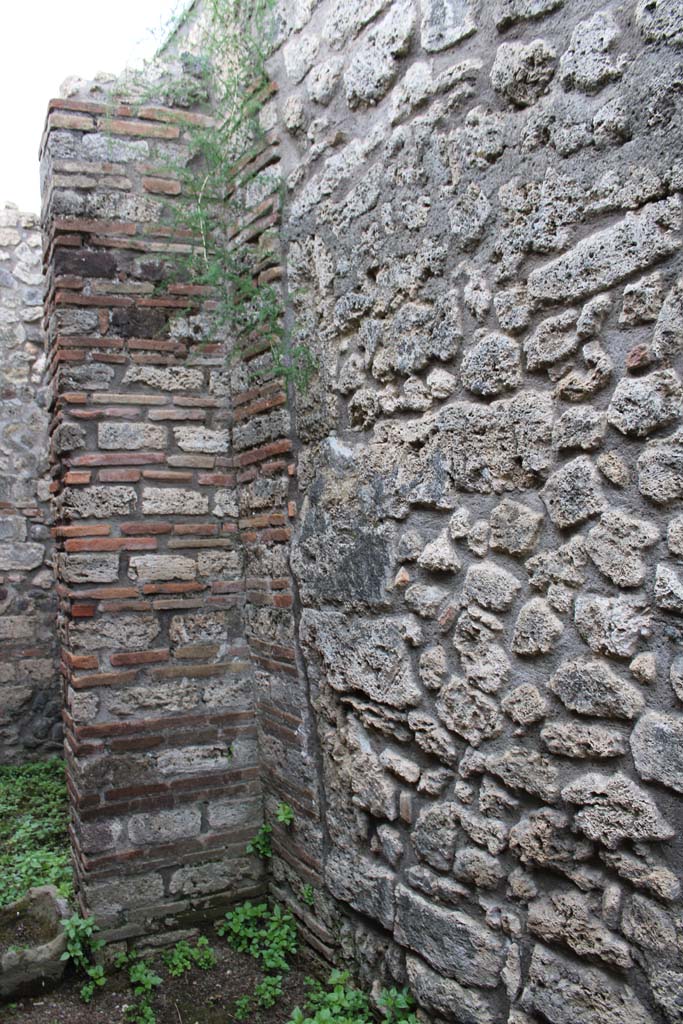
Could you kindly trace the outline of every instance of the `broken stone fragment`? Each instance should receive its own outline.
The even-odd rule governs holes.
[[[564,943],[579,956],[597,957],[612,966],[626,969],[632,965],[628,944],[618,936],[605,927],[600,918],[591,912],[584,895],[576,891],[552,892],[548,897],[534,901],[529,907],[528,926],[530,931],[546,941]]]
[[[610,53],[620,36],[620,31],[610,10],[598,11],[589,19],[579,23],[573,31],[569,47],[560,60],[560,78],[565,89],[575,89],[589,94],[596,92],[609,82],[621,76],[624,65],[621,59],[615,63]]]
[[[580,456],[563,466],[550,476],[540,495],[554,524],[562,529],[575,526],[604,511],[605,503],[596,469],[588,457]]]
[[[652,652],[642,652],[633,659],[629,665],[629,669],[632,674],[638,681],[644,685],[655,685],[657,678],[657,660],[656,655]]]
[[[632,942],[644,949],[661,954],[677,952],[677,939],[676,928],[673,917],[651,899],[635,893],[628,901],[622,919],[622,931]]]
[[[305,609],[302,615],[300,631],[301,641],[310,653],[311,662],[320,666],[327,684],[338,692],[359,691],[372,699],[396,708],[407,708],[419,704],[422,698],[422,691],[414,675],[405,640],[410,621],[380,617],[372,622],[347,616],[339,612]]]
[[[683,516],[678,516],[670,519],[667,529],[667,544],[670,554],[676,556],[683,556]]]
[[[442,604],[448,596],[446,592],[440,588],[427,586],[420,584],[415,584],[406,590],[405,597],[407,606],[422,618],[435,618]]]
[[[596,338],[599,334],[605,320],[612,306],[612,301],[608,292],[594,297],[587,302],[582,309],[577,324],[577,333],[580,339],[584,341]]]
[[[431,396],[435,399],[445,399],[457,388],[457,380],[454,375],[443,369],[437,367],[428,374],[426,382],[427,388]]]
[[[597,968],[583,965],[560,955],[541,945],[536,945],[533,951],[526,986],[522,994],[522,1006],[531,1012],[535,1012],[554,1024],[642,1024],[656,1024],[653,1018],[638,999],[631,988],[620,979],[616,980]]]
[[[394,876],[391,870],[372,859],[349,849],[342,850],[335,846],[327,856],[325,864],[325,880],[333,896],[349,904],[355,909],[378,921],[386,928],[391,931],[394,921],[393,881]],[[358,884],[359,877],[363,879],[363,885]]]
[[[590,839],[600,842],[609,850],[615,850],[624,839],[652,841],[671,839],[675,832],[663,817],[651,797],[623,774],[605,775],[590,773],[578,778],[564,788],[561,793],[564,800],[581,808],[575,815],[575,826]]]
[[[420,767],[408,758],[391,749],[387,748],[382,751],[379,756],[380,764],[390,772],[402,780],[411,784],[416,784],[420,776]]]
[[[422,48],[428,52],[438,52],[444,50],[469,37],[476,31],[475,10],[471,0],[425,0],[421,28]]]
[[[472,565],[467,572],[464,585],[464,592],[467,597],[487,609],[495,611],[504,611],[510,607],[521,588],[519,581],[510,573],[491,562],[485,562],[478,565]]]
[[[655,603],[657,607],[677,615],[683,615],[683,581],[673,568],[664,564],[658,564],[656,570],[654,592]]]
[[[671,359],[677,356],[683,347],[683,278],[679,278],[667,295],[659,313],[655,327],[653,339],[653,351],[656,357],[662,359]]]
[[[437,713],[441,721],[453,732],[467,740],[475,748],[485,739],[490,739],[498,735],[502,730],[503,721],[496,703],[459,677],[453,676],[442,688],[436,704]]]
[[[626,752],[626,739],[618,730],[599,725],[554,721],[547,723],[541,731],[541,739],[546,748],[556,755],[579,759],[604,759],[622,755]]]
[[[456,572],[460,567],[461,563],[445,529],[437,538],[425,546],[418,558],[418,565],[422,568],[435,572]]]
[[[609,423],[625,435],[631,437],[643,437],[680,419],[683,408],[683,388],[677,374],[671,370],[661,370],[639,378],[625,378],[620,381],[611,400],[607,415]]]
[[[505,873],[505,869],[500,860],[478,848],[465,846],[458,849],[456,855],[452,873],[460,881],[472,884],[477,888],[486,889],[496,889]]]
[[[679,199],[650,203],[639,213],[628,213],[623,220],[579,241],[574,248],[550,262],[532,271],[528,280],[529,296],[538,303],[572,301],[609,288],[639,270],[644,269],[677,249],[677,229],[680,224],[681,206]]]
[[[683,715],[649,711],[640,719],[631,735],[630,743],[635,765],[640,777],[647,781],[655,781],[683,794]]]
[[[663,279],[660,272],[656,272],[625,286],[623,294],[622,307],[619,319],[620,323],[631,325],[649,322],[656,320],[663,301]]]
[[[661,440],[649,441],[638,460],[638,486],[641,494],[659,504],[667,504],[683,496],[683,430],[679,430],[671,436]]]
[[[575,605],[575,623],[579,634],[593,651],[623,658],[632,658],[641,639],[649,637],[651,628],[650,612],[642,599],[608,598],[588,593],[577,597]]]
[[[397,868],[404,853],[404,844],[401,835],[398,830],[388,825],[383,824],[377,827],[377,838],[379,845],[379,850],[388,862],[393,868]]]
[[[343,70],[343,60],[337,56],[331,58],[313,67],[306,80],[306,85],[309,97],[314,102],[324,106],[329,104],[335,92]]]
[[[442,646],[438,645],[421,652],[419,663],[419,674],[422,682],[429,689],[435,691],[439,690],[448,671],[448,665],[446,652]]]
[[[454,804],[445,802],[431,805],[421,810],[411,833],[411,840],[418,857],[438,870],[449,871],[452,865],[458,835],[457,816]]]
[[[518,502],[505,498],[492,512],[489,520],[490,530],[489,544],[492,549],[516,556],[530,555],[536,545],[543,520],[543,515]]]
[[[644,699],[639,689],[629,682],[620,679],[605,662],[584,658],[579,658],[563,662],[549,682],[548,687],[562,702],[568,708],[581,714],[628,719],[636,718],[641,712],[644,706]]]
[[[520,43],[504,43],[498,48],[490,76],[492,88],[518,107],[526,107],[532,105],[546,90],[555,73],[556,51],[542,39],[537,39],[525,45]]]
[[[566,0],[498,0],[494,15],[497,29],[501,32],[515,24],[519,21],[534,20],[561,8]]]
[[[515,625],[512,642],[512,648],[515,653],[523,655],[531,655],[546,654],[554,648],[564,629],[563,623],[553,612],[547,601],[541,598],[532,598],[524,605],[520,611]]]
[[[470,348],[465,352],[461,367],[461,378],[465,387],[474,394],[484,397],[490,397],[516,388],[521,382],[522,376],[519,345],[514,339],[505,335],[491,333],[483,336]]]
[[[557,450],[578,449],[585,451],[591,451],[601,446],[607,426],[607,422],[605,414],[590,408],[571,409],[563,414],[555,423],[553,429],[553,444]]]
[[[533,332],[523,346],[529,372],[548,367],[576,351],[580,342],[576,329],[578,311],[574,309],[569,309],[558,315],[544,320]]]
[[[659,539],[659,530],[653,525],[644,520],[634,518],[619,511],[603,513],[600,523],[589,531],[585,540],[585,549],[596,566],[605,576],[618,586],[623,588],[640,586],[645,580],[647,568],[640,555],[641,551],[654,545]]]
[[[547,702],[534,685],[530,683],[524,683],[505,695],[501,703],[502,710],[518,725],[530,725],[540,720],[545,716],[547,709]]]
[[[556,398],[570,402],[580,402],[585,401],[607,387],[611,379],[614,367],[612,360],[596,340],[585,345],[582,350],[582,357],[587,368],[585,371],[578,369],[572,370],[560,379],[555,389]]]
[[[511,829],[509,839],[511,851],[518,857],[523,864],[534,864],[544,868],[549,868],[563,871],[572,869],[577,863],[585,860],[591,855],[593,848],[591,844],[574,836],[569,827],[569,817],[563,812],[547,808],[537,811],[533,811],[526,815]]]
[[[462,744],[457,744],[452,735],[438,723],[437,719],[431,715],[421,712],[411,711],[408,716],[408,725],[414,733],[416,743],[419,748],[451,768],[456,767],[458,763]]]
[[[59,455],[85,447],[86,439],[85,432],[82,427],[76,424],[68,423],[63,423],[58,426],[53,435],[52,441],[55,454]]]
[[[357,48],[344,76],[347,102],[352,109],[361,106],[374,105],[385,95],[398,74],[397,58],[407,53],[415,28],[415,12],[412,4],[403,0],[393,6],[380,23],[371,31],[363,44]]]
[[[529,324],[531,317],[531,309],[527,302],[527,293],[524,287],[518,286],[496,293],[493,300],[496,314],[501,328],[507,332],[515,334],[525,329]]]
[[[582,570],[587,561],[583,537],[577,536],[564,545],[557,549],[543,551],[526,562],[525,566],[529,574],[531,586],[538,589],[543,589],[553,584],[571,587],[577,587],[584,583],[585,576]]]
[[[520,789],[538,796],[544,801],[554,802],[559,794],[557,785],[558,777],[558,768],[556,762],[535,751],[520,747],[512,746],[500,754],[491,754],[486,757],[485,763],[487,770],[513,789]]]
[[[663,865],[653,864],[628,852],[618,852],[600,851],[600,857],[606,865],[637,887],[647,889],[660,898],[669,901],[676,900],[680,897],[681,885],[673,872]]]
[[[394,935],[398,942],[423,956],[438,972],[463,984],[486,988],[496,988],[504,963],[508,942],[493,931],[462,911],[443,908],[429,902],[400,883],[396,889],[396,924]]]
[[[627,465],[621,456],[616,451],[608,451],[600,454],[597,458],[596,463],[599,470],[606,479],[614,486],[618,488],[626,487],[631,481],[631,474]]]
[[[495,1008],[484,994],[432,970],[420,958],[408,955],[406,959],[406,969],[410,988],[420,1006],[446,1017],[453,1016],[459,1020],[481,1024],[496,1024]]]
[[[670,680],[672,688],[679,701],[683,702],[683,654],[674,658],[670,667]]]
[[[458,906],[470,895],[468,890],[462,885],[454,880],[437,873],[423,864],[418,864],[407,869],[406,880],[409,886],[433,900],[447,905]]]

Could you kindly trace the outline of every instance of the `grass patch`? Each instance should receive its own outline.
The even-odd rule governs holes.
[[[21,898],[31,886],[54,884],[63,896],[70,897],[72,890],[72,875],[68,829],[68,807],[64,762],[57,757],[47,761],[34,762],[16,766],[0,766],[0,907]]]

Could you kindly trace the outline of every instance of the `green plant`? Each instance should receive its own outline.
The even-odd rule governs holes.
[[[298,1007],[293,1011],[289,1024],[372,1024],[373,1019],[367,995],[350,985],[350,976],[348,972],[333,970],[326,986],[314,979],[305,979],[308,991],[303,1011]]]
[[[0,767],[0,907],[18,900],[33,886],[51,884],[56,886],[62,896],[70,897],[72,890],[72,875],[68,829],[68,807],[64,763],[56,758],[47,761]]]
[[[255,988],[254,995],[258,1005],[263,1008],[270,1008],[275,1005],[282,995],[283,990],[282,985],[282,974],[266,976]]]
[[[315,903],[315,892],[313,886],[307,883],[303,885],[301,892],[301,900],[308,906],[313,907]]]
[[[402,1022],[406,1024],[417,1024],[417,1019],[413,1011],[415,1004],[412,995],[407,987],[400,989],[394,987],[382,990],[378,998],[378,1005],[383,1009],[385,1024],[398,1024]]]
[[[162,984],[162,980],[150,967],[137,951],[133,949],[128,952],[123,952],[118,955],[115,962],[117,968],[126,971],[136,1002],[126,1007],[125,1015],[130,1024],[156,1024],[156,1017],[151,1006],[151,999],[156,989]]]
[[[66,939],[66,950],[61,956],[61,961],[71,961],[76,969],[86,974],[89,980],[81,987],[80,994],[82,1000],[87,1004],[91,1001],[97,988],[106,985],[106,979],[103,966],[93,963],[92,957],[104,946],[103,940],[94,937],[98,929],[94,917],[82,918],[78,914],[74,914],[69,918],[61,921]]]
[[[162,958],[171,976],[180,977],[195,966],[203,970],[208,970],[214,967],[216,963],[215,954],[205,936],[200,936],[197,941],[196,946],[192,947],[186,940],[179,941],[173,949],[163,954]]]
[[[162,958],[169,972],[172,977],[180,977],[192,968],[193,964],[190,945],[185,941],[180,941],[175,946],[172,951],[163,954]]]
[[[246,952],[261,962],[267,971],[289,971],[288,957],[296,953],[298,946],[297,930],[292,914],[276,904],[271,911],[266,903],[256,904],[247,901],[225,915],[225,919],[216,926],[218,933],[226,938],[230,945],[239,952]]]
[[[276,814],[276,820],[280,823],[288,826],[292,824],[294,820],[294,813],[292,808],[288,803],[280,802],[277,807]]]
[[[326,985],[315,979],[306,978],[307,995],[303,1010],[298,1007],[293,1011],[289,1024],[372,1024],[374,1018],[368,997],[363,991],[354,987],[350,982],[350,975],[347,971],[333,970]],[[384,1024],[417,1024],[417,1019],[413,1011],[414,1002],[407,988],[399,989],[382,989],[377,1001],[384,1014]]]
[[[247,852],[258,856],[265,860],[272,858],[272,848],[271,841],[272,825],[265,823],[259,829],[255,835],[249,842],[246,847]]]
[[[202,57],[186,56],[195,69],[175,84],[166,78],[163,83],[136,89],[143,102],[177,103],[183,107],[210,96],[213,124],[189,126],[190,158],[167,169],[181,184],[181,194],[170,210],[176,228],[191,240],[190,251],[178,256],[175,278],[209,288],[214,310],[202,339],[215,341],[223,333],[232,339],[234,360],[270,353],[269,366],[259,360],[258,378],[277,376],[305,391],[316,364],[299,331],[286,323],[281,288],[276,274],[266,274],[281,262],[272,230],[283,196],[283,182],[273,165],[260,114],[271,92],[266,65],[269,44],[276,34],[275,0],[206,0],[193,49]],[[267,222],[254,231],[252,226],[261,218]]]
[[[235,1001],[234,1014],[235,1018],[240,1021],[246,1021],[251,1011],[251,998],[245,995],[239,998]]]

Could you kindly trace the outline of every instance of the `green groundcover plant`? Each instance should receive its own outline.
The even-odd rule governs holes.
[[[68,809],[64,762],[59,758],[16,766],[0,766],[0,907],[21,898],[30,887],[49,884],[55,885],[61,894],[68,898],[72,891],[72,875],[68,829]]]

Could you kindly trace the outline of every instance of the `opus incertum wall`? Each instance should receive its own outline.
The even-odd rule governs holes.
[[[60,683],[55,630],[55,599],[51,555],[48,455],[48,415],[44,380],[45,356],[41,324],[43,299],[40,236],[37,217],[6,203],[0,210],[0,764],[61,751],[61,714]]]
[[[206,299],[157,274],[170,247],[188,243],[163,226],[178,183],[160,173],[156,158],[184,147],[184,115],[155,108],[109,110],[81,100],[55,104],[44,145],[50,346],[54,383],[60,596],[67,684],[67,743],[74,807],[74,841],[85,900],[124,935],[144,929],[156,914],[185,919],[264,884],[243,855],[244,840],[283,798],[297,813],[292,835],[275,832],[272,888],[295,907],[319,948],[355,963],[362,978],[409,983],[428,1020],[504,1024],[677,1024],[683,1019],[680,888],[683,773],[683,515],[681,210],[683,13],[677,0],[626,0],[603,7],[576,0],[282,0],[270,72],[278,89],[264,111],[263,165],[279,166],[286,185],[279,226],[288,313],[319,365],[311,390],[286,396],[276,380],[254,385],[258,353],[243,366],[226,349],[193,345],[193,319]],[[277,221],[276,196],[254,211],[245,244]],[[301,885],[316,886],[315,918],[301,905]]]
[[[321,744],[326,886],[345,912],[344,944],[367,974],[406,978],[429,1017],[486,1024],[597,1024],[683,1020],[682,924],[680,898],[683,769],[683,514],[681,194],[683,187],[683,7],[675,0],[630,0],[609,4],[564,0],[327,0],[283,5],[290,31],[269,65],[279,88],[266,122],[282,126],[283,172],[289,185],[282,224],[293,317],[321,367],[315,388],[295,401],[301,514],[290,552],[302,604],[297,627]]]

